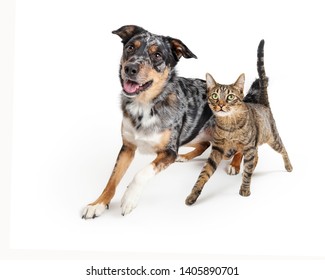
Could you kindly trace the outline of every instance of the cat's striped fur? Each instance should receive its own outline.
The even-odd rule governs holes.
[[[270,145],[273,149],[282,155],[284,162],[287,171],[292,171],[292,167],[288,155],[279,135],[269,104],[267,91],[268,79],[265,74],[264,61],[264,39],[259,43],[258,52],[257,67],[259,78],[253,84],[250,90],[250,98],[245,101],[244,94],[244,82],[245,78],[244,74],[240,75],[236,82],[230,85],[222,85],[215,82],[211,75],[207,74],[208,103],[214,114],[216,119],[216,123],[212,148],[211,153],[201,172],[191,193],[186,200],[186,204],[191,205],[197,200],[205,184],[213,174],[222,159],[226,159],[243,154],[244,158],[244,167],[242,183],[239,194],[243,196],[249,196],[251,179],[254,170],[258,160],[258,155],[257,150],[259,145],[266,143]]]

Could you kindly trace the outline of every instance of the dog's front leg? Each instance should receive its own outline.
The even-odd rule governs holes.
[[[177,156],[176,152],[170,149],[165,150],[157,152],[157,156],[155,160],[150,164],[139,172],[136,175],[130,184],[125,192],[121,202],[122,214],[123,216],[130,213],[137,205],[144,188],[147,182],[158,173],[163,170],[167,168],[171,163],[175,162]]]
[[[102,193],[97,200],[87,206],[83,211],[82,218],[86,219],[93,218],[100,216],[108,206],[115,193],[117,186],[128,168],[134,157],[136,147],[132,144],[125,141],[121,149],[117,158],[116,163],[111,176],[105,188]]]

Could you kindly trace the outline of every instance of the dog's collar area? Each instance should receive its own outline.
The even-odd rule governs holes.
[[[146,90],[152,85],[153,81],[154,80],[151,80],[143,84],[140,84],[134,81],[130,80],[124,80],[123,83],[123,90],[127,96],[134,96],[140,93],[141,92]]]

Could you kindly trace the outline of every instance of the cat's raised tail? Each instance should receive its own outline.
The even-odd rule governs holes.
[[[261,104],[270,107],[269,104],[267,88],[268,86],[268,78],[266,75],[264,63],[264,47],[265,41],[261,40],[258,46],[257,55],[257,70],[259,77],[253,82],[244,99],[244,102],[249,103]]]
[[[268,107],[270,107],[269,104],[267,88],[268,86],[268,79],[266,75],[264,63],[264,46],[265,42],[262,38],[258,46],[257,55],[257,69],[259,77],[260,93],[260,98],[259,103]]]

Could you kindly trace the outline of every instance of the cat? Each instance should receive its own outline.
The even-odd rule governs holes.
[[[259,77],[252,85],[250,90],[251,94],[245,101],[244,92],[245,75],[241,74],[234,84],[224,85],[217,83],[211,75],[207,73],[206,75],[208,103],[214,114],[216,122],[211,153],[203,168],[191,193],[186,199],[186,204],[191,205],[196,202],[205,184],[213,174],[222,159],[228,159],[234,156],[244,156],[244,168],[242,182],[239,193],[243,196],[248,196],[251,194],[250,187],[252,175],[258,160],[258,146],[266,143],[270,145],[274,150],[282,155],[285,167],[288,172],[292,171],[292,167],[286,150],[279,135],[270,107],[267,93],[268,79],[265,74],[264,59],[264,39],[258,45],[257,66]],[[228,174],[237,174],[239,170],[234,171],[230,165]]]

